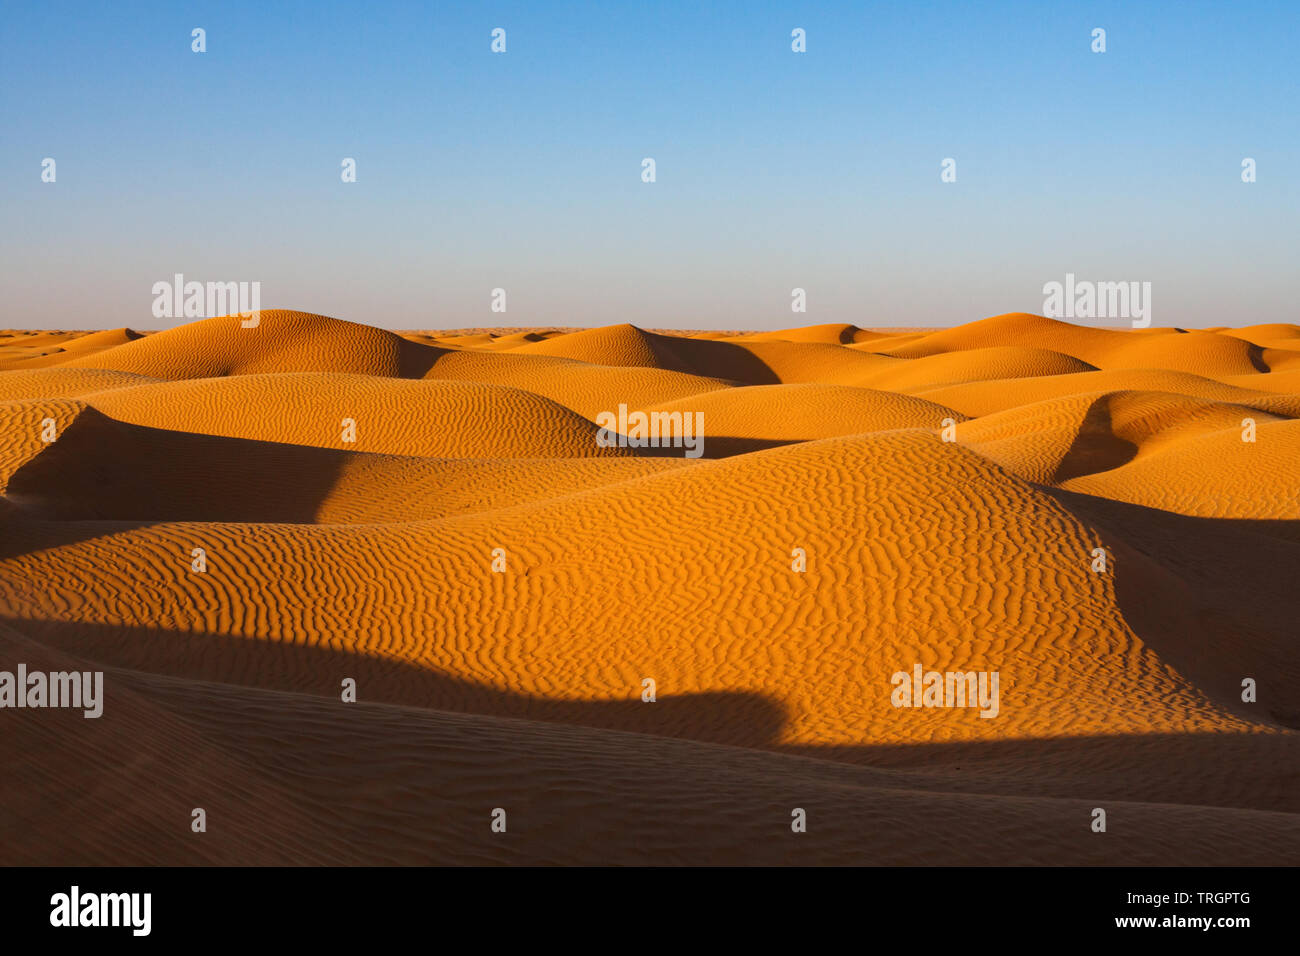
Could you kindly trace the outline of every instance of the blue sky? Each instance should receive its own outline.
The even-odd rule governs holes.
[[[1042,285],[1072,272],[1083,279],[1151,281],[1154,326],[1300,321],[1294,290],[1300,159],[1300,3],[1233,3],[548,3],[437,4],[227,3],[7,3],[0,33],[0,285],[7,327],[166,327],[151,314],[152,285],[179,272],[196,281],[261,281],[263,306],[303,309],[394,328],[632,323],[648,327],[770,328],[838,321],[870,326],[955,324],[1010,310],[1042,311]],[[807,289],[808,313],[791,314],[791,288]],[[495,287],[507,289],[508,313],[488,311]],[[1257,160],[1258,182],[1241,183],[1242,157]],[[356,158],[357,183],[340,182],[342,158]],[[507,30],[507,53],[490,52],[492,28]],[[190,52],[192,28],[206,29],[207,53]],[[939,181],[943,158],[957,159],[957,182]],[[1107,52],[1090,51],[1092,28],[1107,30]],[[656,159],[657,182],[641,182],[642,157]],[[42,158],[57,160],[57,182],[41,182]],[[807,31],[807,53],[790,51],[793,28]]]

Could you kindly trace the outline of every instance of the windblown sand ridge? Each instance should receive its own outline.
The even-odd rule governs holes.
[[[840,325],[720,338],[653,333],[625,325],[560,334],[402,335],[321,316],[270,310],[253,329],[225,316],[158,333],[0,338],[0,671],[20,660],[108,670],[104,717],[0,710],[4,756],[41,767],[37,778],[0,784],[0,805],[31,819],[62,785],[109,793],[124,829],[66,807],[7,844],[4,862],[37,862],[44,840],[67,862],[1263,863],[1293,861],[1300,847],[1294,777],[1300,750],[1295,571],[1300,564],[1300,328],[1276,324],[1200,332],[1101,330],[1015,313],[932,333],[879,333]],[[923,670],[998,673],[998,708],[896,707],[892,674]],[[602,439],[602,420],[620,411],[678,423],[700,416],[704,454]],[[190,808],[216,807],[208,834],[189,833]],[[510,812],[508,834],[488,830],[493,807]],[[790,832],[791,808],[808,810],[808,833]],[[1090,831],[1094,807],[1107,809],[1110,832]],[[344,678],[356,680],[358,703],[340,700]],[[1259,682],[1257,701],[1242,700],[1245,678]]]

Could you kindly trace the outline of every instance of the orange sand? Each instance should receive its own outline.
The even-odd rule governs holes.
[[[86,721],[79,711],[0,710],[0,761],[0,812],[12,819],[0,863],[498,863],[1291,864],[1300,854],[1300,683],[1295,576],[1300,557],[1300,327],[1276,324],[1207,331],[1090,329],[1019,313],[939,331],[870,331],[840,324],[757,334],[673,334],[632,328],[394,333],[308,313],[268,310],[255,330],[223,316],[160,332],[0,333],[0,670],[106,670],[104,717]],[[893,707],[890,676],[918,664],[937,671],[998,671],[1000,710]],[[600,445],[598,415],[629,409],[704,416],[704,454]],[[190,832],[192,808],[207,810],[208,833]],[[494,807],[507,809],[507,833],[490,832]],[[1242,678],[1258,681],[1258,703],[1241,700]],[[794,807],[807,810],[807,833],[790,832]],[[1091,832],[1094,807],[1107,810],[1108,832]],[[356,679],[358,702],[340,700],[343,679]],[[206,572],[191,570],[193,548],[206,552]],[[657,701],[642,701],[643,678],[655,680]]]

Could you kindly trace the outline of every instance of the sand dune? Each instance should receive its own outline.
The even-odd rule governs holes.
[[[829,384],[806,383],[787,385],[749,386],[703,392],[650,407],[657,412],[702,413],[714,440],[725,451],[741,450],[726,441],[731,438],[752,440],[743,450],[756,450],[770,443],[796,441],[907,428],[938,429],[946,418],[965,419],[960,413],[925,400],[891,392]]]
[[[766,341],[811,342],[825,344],[853,344],[878,341],[883,339],[890,338],[889,334],[862,329],[852,324],[826,324],[752,334],[744,337],[750,341]]]
[[[169,379],[194,379],[290,370],[297,372],[311,371],[419,378],[444,350],[415,343],[381,329],[307,313],[265,309],[255,328],[245,328],[239,316],[228,316],[203,320],[121,344],[93,355],[73,357],[62,364],[68,367],[107,369]]]
[[[1245,443],[1241,441],[1242,423],[1249,420],[1258,424],[1289,420],[1247,405],[1235,405],[1164,392],[1120,391],[1082,394],[1038,402],[977,418],[957,431],[963,442],[1022,477],[1041,483],[1063,483],[1079,476],[1113,472],[1133,461],[1173,447],[1186,448],[1193,437],[1216,434],[1234,441],[1257,463],[1265,449],[1283,453],[1288,442]],[[1216,470],[1221,461],[1208,458],[1196,471]],[[1258,475],[1251,485],[1251,496],[1259,497]],[[1282,503],[1274,502],[1264,508],[1286,508]]]
[[[945,385],[1043,376],[1052,377],[1096,371],[1094,367],[1072,356],[1044,349],[1005,346],[974,349],[967,351],[937,353],[919,358],[899,361],[870,372],[855,384],[898,391],[917,389],[931,390]]]
[[[1050,399],[1106,391],[1146,391],[1165,392],[1214,401],[1263,408],[1294,402],[1296,392],[1275,391],[1267,386],[1278,378],[1278,373],[1235,377],[1237,383],[1216,380],[1182,372],[1174,372],[1158,369],[1139,369],[1028,377],[1021,379],[965,382],[932,388],[918,387],[907,389],[910,393],[951,406],[974,418]]]
[[[475,458],[575,457],[624,454],[623,448],[599,448],[594,439],[597,427],[587,419],[549,399],[521,389],[459,380],[413,381],[376,376],[313,372],[309,373],[264,373],[177,381],[102,391],[87,397],[89,404],[113,418],[133,424],[221,436],[403,455]],[[346,437],[347,422],[355,423],[355,436]]]
[[[0,665],[107,670],[105,716],[1,710],[0,755],[34,772],[0,782],[0,807],[40,823],[4,842],[3,862],[137,863],[1288,863],[1300,849],[1294,769],[1300,754],[1300,670],[1296,650],[1300,435],[1300,328],[1277,324],[1198,332],[1091,329],[1015,313],[936,332],[874,332],[843,324],[742,335],[675,335],[619,325],[581,331],[397,333],[308,313],[269,311],[255,329],[223,316],[162,332],[0,337]],[[892,674],[922,670],[998,673],[998,707],[896,707]],[[704,454],[637,442],[630,424],[602,443],[602,420],[621,409],[666,424],[701,417]],[[96,814],[57,795],[70,784],[114,810]],[[209,833],[189,831],[194,806],[209,809]],[[490,832],[492,808],[508,809],[509,833]],[[808,833],[790,832],[793,807],[808,810]],[[1110,831],[1090,831],[1093,808],[1106,808]],[[1258,702],[1242,700],[1243,678],[1259,682]],[[344,679],[356,680],[357,703],[340,700]]]
[[[1211,377],[1269,371],[1276,364],[1295,359],[1294,353],[1278,349],[1264,349],[1245,340],[1212,332],[1157,329],[1138,332],[1075,326],[1058,320],[1018,313],[1013,313],[938,332],[890,353],[900,357],[914,358],[938,353],[1001,346],[1049,349],[1064,353],[1102,370],[1149,368],[1186,372]]]

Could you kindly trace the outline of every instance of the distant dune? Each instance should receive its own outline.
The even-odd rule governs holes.
[[[158,332],[0,333],[0,669],[105,670],[105,713],[1,709],[0,756],[0,813],[20,822],[0,844],[0,863],[1284,864],[1300,857],[1300,595],[1300,326],[1274,323],[1199,331],[1097,329],[1017,312],[942,330],[872,330],[840,324],[758,333],[675,333],[620,324],[599,328],[395,332],[309,313],[267,310],[255,329],[221,316]],[[921,671],[998,674],[996,716],[972,707],[897,706],[893,674]],[[630,442],[638,413],[665,425],[699,421],[700,452]],[[190,831],[193,808],[206,809],[207,833]],[[490,830],[493,808],[507,811],[507,833]],[[791,831],[794,809],[806,811],[807,832]]]

